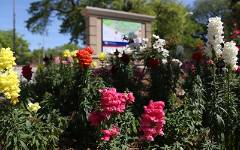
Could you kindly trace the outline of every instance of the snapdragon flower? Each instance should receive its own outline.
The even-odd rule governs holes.
[[[10,69],[15,65],[16,65],[15,61],[15,57],[13,56],[13,52],[9,49],[11,48],[1,48],[0,51],[0,70],[9,69]]]
[[[211,58],[213,54],[212,55],[212,50],[213,50],[217,58],[220,57],[221,53],[222,54],[221,48],[222,49],[221,43],[224,43],[223,36],[224,32],[223,31],[223,22],[222,22],[220,17],[211,17],[213,18],[209,18],[209,22],[207,26],[208,28],[208,34],[207,32],[208,41],[206,45],[205,51],[206,55],[210,57]]]
[[[71,52],[68,50],[64,50],[63,55],[63,57],[71,57]]]
[[[237,59],[238,52],[238,48],[236,47],[236,43],[232,41],[230,42],[226,42],[224,45],[223,51],[222,55],[226,64],[231,65],[229,66],[234,67],[236,65],[238,58]]]
[[[34,103],[29,102],[27,108],[27,109],[31,112],[37,113],[37,112],[41,107],[38,102]]]
[[[143,37],[142,42],[140,46],[140,50],[141,52],[145,50],[146,50],[148,41],[150,41],[146,38],[144,38]]]
[[[10,102],[14,105],[18,102],[19,102],[18,98],[20,90],[19,85],[20,85],[20,81],[19,81],[17,73],[11,69],[12,70],[8,70],[3,73],[2,71],[0,74],[0,93],[3,93],[6,98],[10,100]]]
[[[162,101],[158,101],[154,102],[151,100],[149,104],[150,105],[144,106],[144,112],[141,116],[140,123],[140,131],[144,132],[142,133],[144,134],[140,137],[142,140],[149,141],[154,141],[154,138],[159,135],[163,136],[164,134],[163,129],[165,122],[165,115],[164,111],[165,103]]]
[[[153,45],[153,49],[157,50],[158,52],[162,52],[163,60],[163,62],[166,62],[167,59],[166,59],[169,55],[169,51],[163,47],[166,45],[166,41],[164,39],[160,39],[160,37],[156,35],[153,34],[153,39],[154,37],[156,41],[155,41]]]

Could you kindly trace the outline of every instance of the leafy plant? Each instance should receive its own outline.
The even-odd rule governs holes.
[[[1,143],[6,150],[23,150],[34,149],[38,150],[47,149],[54,149],[57,147],[60,135],[63,131],[66,126],[66,118],[60,117],[58,112],[55,110],[52,111],[52,113],[45,115],[41,115],[30,112],[24,108],[9,108],[4,110],[6,111],[1,110],[0,128],[0,133]]]

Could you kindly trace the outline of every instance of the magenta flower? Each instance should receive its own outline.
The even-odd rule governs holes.
[[[124,112],[127,105],[133,103],[135,100],[135,98],[132,92],[126,93],[118,93],[116,89],[114,88],[106,88],[99,90],[101,97],[100,96],[101,111],[95,112],[91,112],[88,117],[88,120],[92,126],[98,126],[101,122],[110,118],[112,114]]]
[[[133,103],[135,99],[135,98],[131,92],[126,95],[125,93],[118,93],[115,88],[106,88],[101,90],[100,89],[101,97],[101,101],[100,101],[103,111],[111,114],[112,113],[120,113],[124,112],[127,103]]]
[[[111,129],[105,130],[101,130],[102,134],[103,132],[103,137],[101,139],[105,141],[109,141],[111,137],[112,138],[115,137],[120,134],[120,129],[116,126]]]
[[[127,95],[127,100],[129,104],[130,102],[130,104],[134,102],[135,102],[135,97],[134,97],[132,92],[129,92]]]
[[[164,110],[163,110],[165,105],[163,101],[160,101],[154,102],[151,100],[149,104],[149,105],[144,107],[144,112],[141,116],[140,125],[140,131],[144,132],[143,133],[143,135],[141,137],[142,140],[149,141],[154,141],[154,138],[159,135],[164,135],[163,128],[163,127],[165,123],[165,115]]]
[[[90,125],[95,126],[97,126],[103,121],[110,117],[110,115],[103,112],[91,112],[88,117],[88,121],[90,122]]]

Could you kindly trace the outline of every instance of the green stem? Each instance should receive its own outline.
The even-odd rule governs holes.
[[[228,95],[227,93],[228,99],[229,101],[230,97],[230,79],[229,70],[227,73],[227,91]]]

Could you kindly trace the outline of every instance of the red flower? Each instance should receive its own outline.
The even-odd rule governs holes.
[[[147,65],[148,67],[152,69],[153,69],[159,66],[160,62],[159,60],[154,58],[150,58],[149,60],[148,58]]]
[[[26,65],[22,67],[22,73],[23,77],[24,77],[29,81],[30,81],[32,77],[32,72],[33,74],[32,70],[32,66],[31,68],[30,65]]]
[[[92,56],[93,52],[92,48],[88,47],[82,50],[79,50],[76,54],[80,65],[85,68],[87,68],[91,65],[92,61]]]
[[[198,50],[192,54],[192,59],[198,62],[200,62],[202,60],[203,56],[202,50]]]
[[[240,34],[240,30],[236,29],[235,28],[230,37],[231,38],[233,39],[237,38]]]
[[[126,64],[129,64],[130,60],[130,58],[127,54],[126,55],[124,51],[121,58],[121,61]]]

